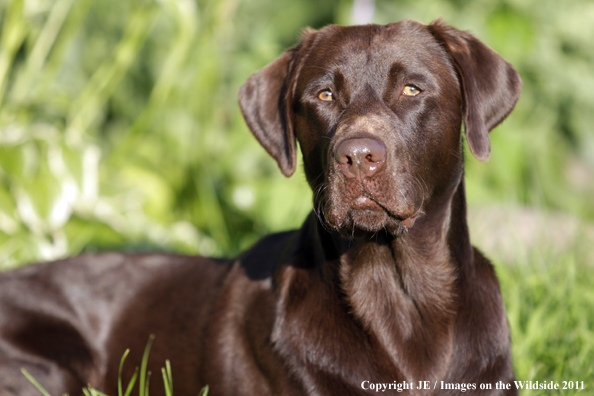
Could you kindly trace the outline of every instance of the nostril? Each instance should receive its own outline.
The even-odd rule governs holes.
[[[387,150],[384,143],[374,138],[355,138],[345,140],[338,145],[335,150],[334,157],[344,175],[348,178],[355,178],[359,179],[363,177],[372,177],[382,166],[387,154]]]

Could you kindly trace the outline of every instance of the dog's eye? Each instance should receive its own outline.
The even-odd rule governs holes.
[[[330,101],[334,100],[334,98],[332,92],[328,90],[324,90],[318,94],[318,99],[322,100],[323,101]]]
[[[422,92],[421,91],[420,89],[413,85],[406,85],[403,90],[402,94],[406,96],[415,96]]]

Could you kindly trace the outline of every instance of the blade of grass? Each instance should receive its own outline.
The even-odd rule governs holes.
[[[26,22],[23,15],[23,0],[10,1],[4,17],[2,33],[0,37],[0,108],[2,107],[2,103],[4,96],[4,91],[8,82],[9,75],[18,50],[26,36]]]
[[[51,396],[39,383],[34,377],[23,368],[21,368],[21,371],[26,378],[36,387],[43,396]]]
[[[167,378],[169,378],[169,382],[173,387],[173,376],[171,373],[171,363],[169,360],[165,360],[165,367],[167,370]]]
[[[77,0],[72,6],[66,19],[49,53],[40,73],[39,80],[34,88],[36,97],[48,97],[48,92],[54,88],[60,71],[65,65],[68,51],[76,41],[76,38],[80,35],[92,4],[92,0]]]
[[[165,9],[175,20],[178,33],[176,38],[172,40],[173,44],[163,64],[161,72],[151,92],[148,103],[141,114],[135,122],[128,134],[127,139],[141,139],[146,130],[153,121],[154,116],[159,112],[155,110],[163,107],[170,93],[174,87],[177,75],[182,71],[182,64],[188,57],[193,45],[198,27],[198,10],[194,1],[183,0],[181,1],[167,1],[163,3],[166,5]]]
[[[134,385],[135,385],[138,375],[139,370],[138,367],[137,367],[126,389],[124,396],[130,396],[131,393]]]
[[[151,371],[148,371],[147,376],[146,382],[145,385],[145,396],[149,396],[149,384],[151,375]]]
[[[122,389],[122,374],[124,362],[130,351],[131,350],[127,349],[126,350],[123,355],[120,362],[118,374],[118,396],[123,396]]]
[[[93,120],[120,82],[137,56],[149,34],[156,20],[158,8],[154,6],[140,7],[134,9],[130,17],[122,38],[113,52],[113,56],[97,69],[78,98],[73,103],[68,117],[70,134],[77,130],[84,131]]]
[[[92,396],[109,396],[104,393],[95,389],[89,385],[88,384],[88,389],[91,395]]]
[[[161,371],[164,384],[164,385],[166,396],[171,396],[171,393],[169,385],[168,380],[166,373],[165,368],[162,368]]]
[[[152,344],[155,338],[155,334],[151,334],[148,341],[143,354],[141,365],[140,373],[139,396],[148,396],[148,390],[146,389],[147,383],[148,385],[147,370],[148,358]],[[150,371],[148,376],[150,377]],[[145,389],[147,391],[145,394]]]
[[[30,86],[35,83],[38,77],[50,51],[53,46],[70,10],[74,0],[58,0],[53,5],[46,22],[30,54],[27,58],[25,70],[21,76],[17,80],[14,90],[15,100],[20,102],[25,97]]]
[[[209,391],[209,387],[207,384],[200,392],[198,396],[207,396]]]
[[[161,368],[166,395],[167,396],[172,396],[173,391],[172,382],[172,377],[171,366],[169,360],[166,360],[166,368]]]

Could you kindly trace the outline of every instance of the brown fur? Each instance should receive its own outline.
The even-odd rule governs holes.
[[[489,132],[509,114],[518,98],[522,82],[512,66],[471,35],[437,22],[430,25],[406,21],[384,26],[329,27],[305,32],[299,44],[250,77],[240,90],[240,104],[248,126],[287,177],[295,171],[298,140],[308,180],[314,192],[314,210],[300,230],[267,236],[234,261],[170,255],[88,255],[24,268],[0,275],[0,395],[33,395],[37,393],[18,372],[23,366],[54,394],[78,394],[86,382],[115,395],[119,359],[126,348],[133,349],[129,360],[138,363],[149,333],[157,335],[149,363],[154,377],[166,358],[172,360],[175,394],[194,394],[207,383],[213,395],[360,395],[376,393],[362,388],[362,382],[383,383],[433,381],[477,384],[473,395],[517,394],[515,390],[495,390],[496,381],[513,382],[509,330],[493,266],[470,243],[466,221],[461,125],[464,121],[466,138],[473,154],[483,161],[490,155]],[[366,141],[386,150],[376,172],[353,176],[334,158],[338,145],[350,139],[364,149]],[[438,382],[437,390],[404,392],[413,395],[453,395],[461,392],[441,390]],[[403,87],[412,84],[422,91],[418,96],[403,95]],[[317,98],[322,90],[331,90],[334,101],[323,101]],[[150,395],[161,395],[162,389],[154,378]],[[478,390],[480,383],[492,383],[491,391]],[[130,378],[133,368],[129,364],[123,378]]]

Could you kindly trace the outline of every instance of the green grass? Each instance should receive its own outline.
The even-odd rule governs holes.
[[[149,396],[149,385],[151,372],[147,370],[148,359],[151,347],[155,337],[151,335],[143,353],[140,369],[137,367],[135,372],[129,381],[124,391],[122,380],[122,373],[124,364],[130,350],[125,350],[120,362],[118,376],[118,396],[130,396],[138,379],[138,392],[139,396]],[[166,396],[173,396],[173,380],[170,362],[166,361],[165,366],[161,371]],[[51,396],[35,378],[29,373],[25,369],[21,369],[23,374],[39,391],[44,396]],[[104,393],[96,389],[90,385],[82,390],[85,396],[109,396]],[[208,396],[208,386],[205,386],[196,396]]]
[[[591,282],[593,268],[591,263],[586,260],[593,255],[583,254],[584,246],[576,246],[572,249],[553,255],[546,253],[549,246],[539,246],[536,250],[527,253],[526,260],[511,264],[500,262],[496,265],[512,334],[512,344],[516,379],[526,381],[553,381],[560,384],[564,381],[583,381],[586,389],[582,391],[570,390],[555,391],[529,390],[521,392],[523,396],[590,394],[594,391],[594,293]],[[593,241],[579,241],[584,243]]]

